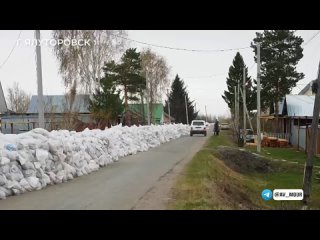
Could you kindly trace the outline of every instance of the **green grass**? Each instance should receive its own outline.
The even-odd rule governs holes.
[[[292,162],[297,162],[304,165],[306,161],[307,157],[307,154],[303,151],[298,151],[297,149],[293,148],[273,148],[265,147],[261,149],[261,155],[265,156],[272,159],[283,160],[289,161]],[[316,166],[320,166],[320,158],[315,156],[314,161],[314,165]],[[246,147],[247,150],[253,152],[257,153],[256,148],[254,147]]]
[[[215,148],[222,145],[225,146],[236,146],[236,145],[232,140],[233,135],[232,135],[231,131],[227,131],[223,130],[222,132],[221,130],[219,136],[214,136],[210,138],[209,139],[207,143],[207,147],[211,148]]]
[[[220,145],[231,146],[236,146],[232,141],[232,134],[228,131],[224,131],[218,136],[212,136],[208,141],[204,148],[197,153],[192,160],[186,167],[176,183],[172,194],[173,200],[168,205],[168,209],[183,209],[188,210],[197,209],[201,210],[236,209],[302,209],[302,201],[264,201],[261,197],[262,190],[267,188],[272,189],[292,189],[296,188],[301,189],[303,181],[303,166],[296,164],[289,164],[286,162],[270,162],[273,171],[269,173],[260,173],[242,174],[231,169],[216,157],[216,147]],[[298,154],[293,149],[281,149],[285,151],[282,152],[278,149],[269,149],[271,154],[265,154],[265,156],[280,159],[294,159],[299,162],[302,158],[302,153]],[[309,207],[312,209],[320,209],[320,183],[315,178],[315,174],[313,174],[313,181],[311,199]],[[314,173],[318,171],[317,168]]]

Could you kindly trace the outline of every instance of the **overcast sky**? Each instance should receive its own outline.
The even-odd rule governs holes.
[[[183,79],[187,86],[191,99],[197,103],[197,108],[204,114],[206,105],[208,114],[215,115],[224,115],[228,114],[228,110],[227,105],[221,97],[222,93],[227,89],[226,82],[228,70],[237,51],[211,52],[193,52],[167,49],[149,46],[154,51],[165,57],[171,69],[170,78],[172,81],[177,73]],[[128,30],[128,38],[142,42],[176,48],[195,49],[221,49],[240,48],[249,46],[255,36],[255,32],[263,32],[260,30],[229,30],[223,31],[219,30],[202,31],[160,30]],[[18,82],[24,90],[33,94],[37,94],[36,64],[35,61],[35,47],[22,44],[16,46],[8,59],[11,50],[16,43],[20,30],[5,31],[1,29],[0,34],[0,79],[6,97],[7,95],[7,88],[11,86],[14,81]],[[50,47],[42,45],[42,58],[43,90],[45,95],[65,93],[65,89],[58,71],[58,65]],[[318,64],[320,59],[320,34],[306,45],[303,52],[304,56],[298,64],[297,70],[304,73],[305,77],[292,92],[294,95],[308,83],[317,77]],[[246,65],[250,68],[254,63],[254,54],[251,48],[247,49],[238,50],[243,57]],[[301,36],[307,42],[318,30],[298,30],[295,34]],[[20,39],[34,39],[34,30],[23,30],[20,35]],[[51,31],[42,30],[41,33],[41,39],[51,38]],[[136,47],[140,50],[148,46],[138,43],[128,42],[130,47]],[[249,70],[250,75],[256,78],[256,65]]]

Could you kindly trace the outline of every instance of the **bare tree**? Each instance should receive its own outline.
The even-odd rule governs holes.
[[[63,124],[64,129],[70,130],[74,130],[79,121],[79,115],[80,107],[79,105],[75,105],[76,95],[76,90],[77,86],[76,82],[74,82],[69,92],[65,94],[65,101],[63,105]]]
[[[105,62],[108,62],[124,49],[125,43],[123,39],[116,36],[119,34],[126,35],[126,31],[120,30],[54,30],[52,36],[59,42],[64,41],[64,44],[56,44],[54,48],[54,52],[59,62],[59,72],[62,74],[64,83],[67,88],[72,88],[75,83],[78,88],[75,90],[91,94],[97,86],[98,80],[102,78],[103,73],[102,68]],[[73,40],[78,40],[78,44],[71,44]]]
[[[157,103],[162,102],[162,97],[166,90],[169,86],[170,82],[168,76],[170,69],[166,61],[163,57],[156,54],[149,49],[143,51],[141,55],[142,61],[143,71],[148,73],[147,83],[148,87],[149,95],[149,106],[151,117],[151,121],[154,122],[153,109],[154,108],[153,104]]]
[[[20,85],[16,82],[14,82],[12,87],[10,88],[8,88],[8,108],[13,111],[17,113],[26,113],[28,109],[31,99],[31,94],[27,93],[18,86]]]

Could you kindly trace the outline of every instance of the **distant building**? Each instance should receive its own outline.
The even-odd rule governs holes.
[[[133,120],[132,124],[141,125],[142,125],[144,121],[147,125],[148,118],[147,116],[148,112],[147,108],[147,104],[144,104],[142,108],[142,104],[128,104],[129,111],[130,111],[135,114],[134,115],[132,120]],[[156,103],[158,104],[153,104],[153,114],[152,114],[154,122],[153,123],[156,124],[163,124],[164,122],[165,117],[163,104],[161,103]],[[152,123],[152,119],[150,119],[151,123]]]
[[[82,122],[87,123],[91,120],[91,115],[88,109],[89,105],[89,95],[76,95],[75,100],[72,106],[71,110],[69,102],[65,95],[43,95],[44,103],[45,125],[45,129],[49,131],[51,130],[63,128],[65,117],[69,110],[73,113],[77,113],[77,119]],[[13,133],[15,134],[23,132],[28,131],[39,126],[38,121],[38,96],[33,94],[30,104],[26,113],[24,114],[19,114],[13,113],[2,116],[2,133]]]
[[[4,94],[2,87],[1,81],[0,83],[0,115],[6,114],[8,111],[8,110]]]
[[[298,94],[299,95],[305,95],[310,96],[314,95],[312,92],[312,84],[317,80],[314,80],[312,81],[303,88]]]

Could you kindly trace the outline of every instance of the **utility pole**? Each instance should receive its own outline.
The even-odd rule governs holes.
[[[206,122],[208,122],[207,115],[207,111],[206,106],[205,104],[205,108],[206,118]]]
[[[246,71],[245,70],[245,66],[243,69],[243,95],[242,93],[243,97],[243,127],[244,125],[243,130],[243,135],[244,145],[246,142],[246,113],[245,115],[246,111],[246,80],[245,76]]]
[[[40,35],[40,30],[35,30],[35,34],[37,42],[36,47],[36,65],[37,73],[38,97],[38,116],[39,128],[44,128],[44,110],[43,95],[42,76],[41,57]]]
[[[320,61],[319,64],[318,70],[317,87],[317,92],[315,98],[313,114],[313,118],[311,126],[311,139],[310,144],[308,148],[308,153],[307,160],[305,165],[303,186],[304,198],[303,203],[307,204],[310,197],[311,192],[312,178],[312,174],[314,161],[314,157],[316,150],[317,146],[318,126],[319,121],[320,99],[320,87],[319,89],[320,83]]]
[[[257,43],[257,152],[260,153],[261,151],[261,141],[260,124],[260,107],[260,90],[261,92],[260,79],[261,75],[260,70],[260,45],[261,44]]]
[[[234,89],[234,93],[235,97],[234,106],[235,113],[234,114],[234,118],[235,132],[237,128],[237,88],[235,85]]]
[[[187,125],[189,125],[188,114],[187,101],[186,94],[185,96],[185,101],[186,113]]]
[[[149,101],[149,97],[150,93],[149,93],[148,78],[148,70],[146,70],[146,90],[147,94],[146,92],[147,102],[147,117],[148,125],[150,125],[150,112]]]
[[[169,94],[169,90],[167,90],[168,100],[168,107],[169,121],[170,125],[171,124],[171,120],[170,111],[170,105]]]
[[[245,106],[245,110],[247,117],[250,127],[250,129],[253,129],[249,114],[247,108],[246,104]],[[241,89],[240,88],[241,91],[240,92],[243,97],[243,93]]]

